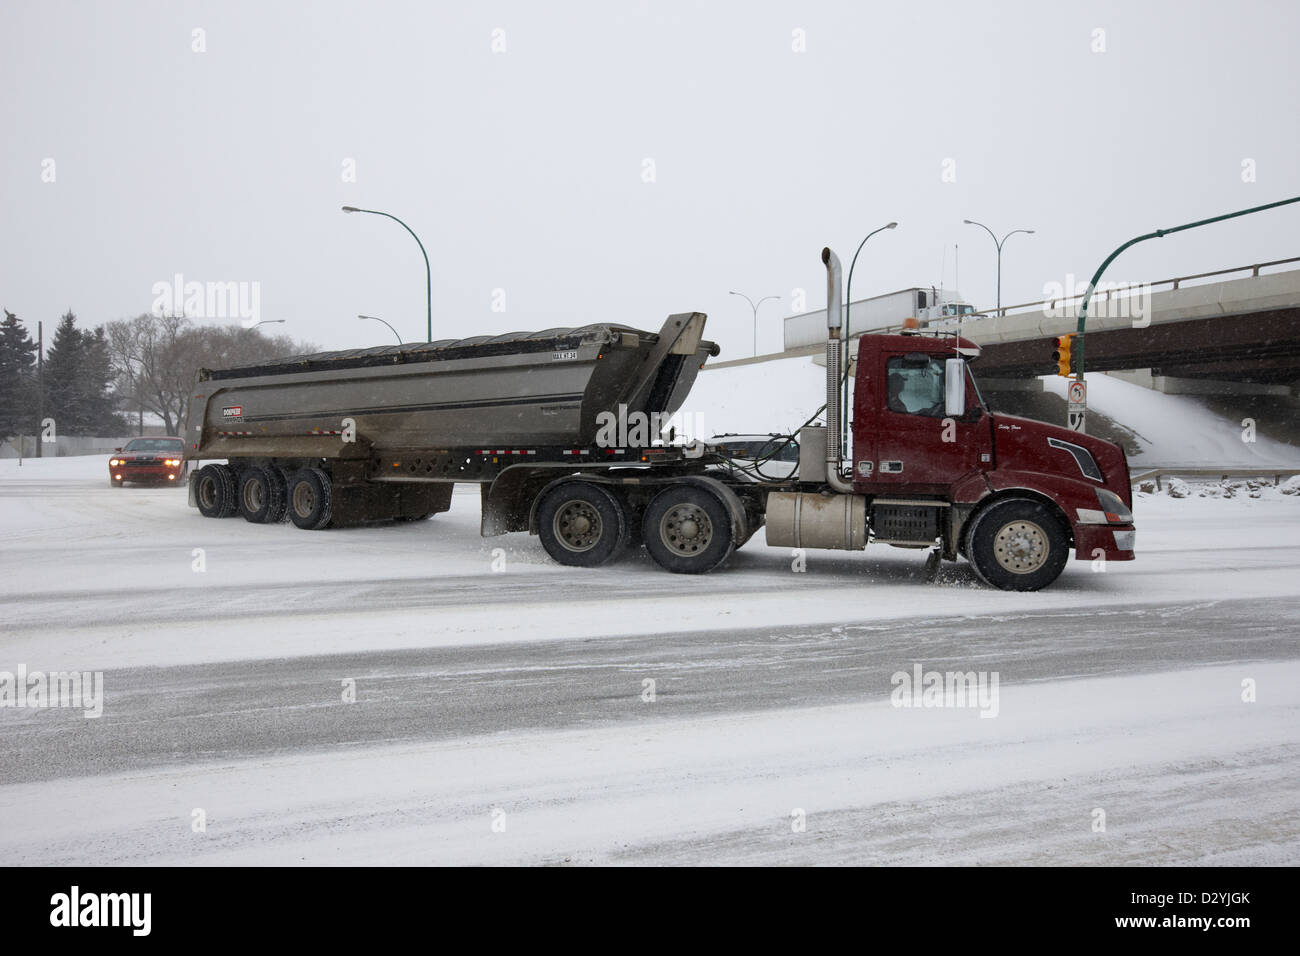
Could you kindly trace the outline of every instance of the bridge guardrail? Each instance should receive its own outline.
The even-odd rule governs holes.
[[[1161,479],[1166,476],[1171,477],[1187,476],[1192,477],[1220,477],[1221,481],[1226,481],[1230,477],[1273,477],[1275,487],[1281,484],[1283,476],[1300,474],[1300,467],[1292,468],[1275,467],[1269,468],[1234,467],[1212,467],[1192,466],[1186,467],[1171,466],[1148,469],[1130,476],[1130,483],[1136,487],[1140,482],[1155,478],[1157,491],[1163,490]]]
[[[1163,286],[1169,286],[1171,290],[1179,289],[1182,283],[1194,280],[1249,271],[1252,277],[1259,277],[1261,269],[1300,262],[1300,256],[1282,259],[1172,278],[1143,284],[1153,290]],[[971,319],[994,317],[1005,317],[1014,310],[1026,310],[1015,314],[1026,314],[1032,311],[1041,311],[1044,307],[1055,309],[1067,304],[1082,301],[1083,295],[1081,291],[1078,295],[1005,306],[999,309],[978,312],[962,318]],[[1112,295],[1118,298],[1133,291],[1132,285],[1118,288],[1103,290],[1094,293],[1094,297],[1109,302]]]

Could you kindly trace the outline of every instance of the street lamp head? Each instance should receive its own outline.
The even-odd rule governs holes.
[[[357,207],[347,206],[342,206],[342,211],[346,213],[351,213],[360,211]]]
[[[1034,234],[1036,230],[1029,229],[1031,230],[1026,230],[1024,231],[1028,234]]]
[[[968,219],[964,219],[963,222],[965,224],[975,224],[973,221]]]
[[[894,229],[898,226],[898,222],[889,222],[885,228],[890,229]]]

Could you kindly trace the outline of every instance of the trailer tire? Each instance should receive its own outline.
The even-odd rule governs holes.
[[[1036,591],[1052,583],[1061,574],[1069,557],[1069,542],[1057,516],[1044,503],[1026,498],[1011,498],[992,504],[977,515],[966,537],[966,554],[978,577],[985,583],[1000,590],[1021,591]]]
[[[204,465],[199,471],[196,480],[195,497],[198,509],[203,516],[213,518],[224,518],[233,516],[237,510],[236,491],[234,474],[228,466],[219,464]]]
[[[300,469],[292,474],[287,483],[288,513],[291,521],[298,527],[305,530],[317,530],[326,527],[332,519],[331,479],[322,469],[311,467]]]
[[[626,516],[622,505],[616,497],[600,485],[585,481],[564,481],[545,492],[538,506],[538,532],[545,550],[558,563],[569,566],[592,567],[604,564],[622,550],[627,538]]]
[[[250,523],[275,523],[282,519],[285,511],[285,497],[286,489],[278,470],[262,467],[253,467],[243,472],[239,480],[238,507],[241,515]]]
[[[642,524],[642,534],[647,551],[660,566],[671,572],[696,574],[709,572],[723,563],[735,549],[732,516],[726,504],[710,491],[696,485],[671,485],[657,495],[646,509]]]

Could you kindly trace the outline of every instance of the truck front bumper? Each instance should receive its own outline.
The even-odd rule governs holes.
[[[1135,534],[1135,525],[1077,525],[1074,530],[1076,551],[1075,558],[1081,560],[1093,560],[1100,556],[1109,561],[1123,561],[1134,560]],[[1098,556],[1097,551],[1103,552]]]

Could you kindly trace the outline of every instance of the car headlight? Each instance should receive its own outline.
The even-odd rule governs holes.
[[[1133,522],[1133,516],[1131,511],[1117,494],[1106,489],[1094,488],[1108,523],[1128,524]]]
[[[122,460],[114,458],[110,460],[110,466],[117,466],[123,464]]]

